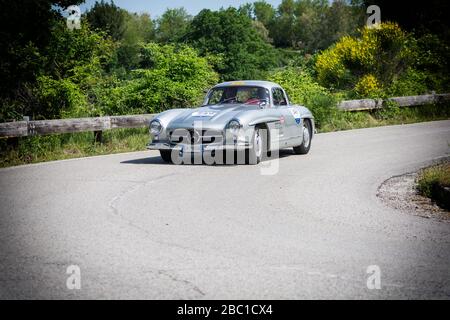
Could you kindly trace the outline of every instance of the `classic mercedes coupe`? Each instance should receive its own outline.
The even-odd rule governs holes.
[[[235,154],[243,154],[243,162],[249,164],[257,164],[273,151],[292,147],[295,154],[305,154],[309,152],[314,131],[314,118],[310,110],[303,106],[291,104],[285,91],[281,86],[275,83],[263,81],[234,81],[221,83],[210,89],[207,93],[202,106],[198,108],[171,109],[156,115],[150,122],[150,132],[152,139],[147,148],[151,150],[159,150],[163,160],[167,162],[182,163],[194,156],[199,156],[210,162],[219,163],[227,157],[229,151]]]

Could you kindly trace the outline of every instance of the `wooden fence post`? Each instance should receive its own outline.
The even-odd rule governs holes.
[[[94,131],[94,142],[96,143],[100,143],[101,145],[102,141],[102,135],[103,131]]]

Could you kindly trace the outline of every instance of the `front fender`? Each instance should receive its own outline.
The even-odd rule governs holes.
[[[314,119],[314,117],[311,111],[307,108],[303,106],[295,106],[293,107],[297,107],[299,110],[302,118],[305,118]]]
[[[178,116],[184,113],[185,112],[190,112],[190,109],[171,109],[162,112],[158,114],[152,119],[150,121],[156,120],[160,121],[160,122],[163,127],[163,129],[159,135],[159,140],[163,140],[167,139],[166,130],[171,121]]]

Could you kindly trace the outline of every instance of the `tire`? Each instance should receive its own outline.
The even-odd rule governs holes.
[[[261,132],[260,128],[256,126],[253,136],[252,142],[252,146],[251,148],[247,150],[247,155],[246,159],[247,164],[254,165],[260,163],[263,157],[266,144],[266,142],[264,136]]]
[[[297,154],[306,154],[309,152],[311,145],[312,130],[310,121],[306,119],[303,119],[303,124],[302,128],[303,132],[303,140],[301,145],[299,146],[293,147],[294,153]]]
[[[171,150],[160,150],[160,153],[161,157],[163,160],[164,161],[168,163],[172,163],[171,152]]]

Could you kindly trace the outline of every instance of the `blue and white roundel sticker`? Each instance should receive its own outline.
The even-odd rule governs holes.
[[[299,110],[294,108],[291,108],[289,109],[297,124],[300,124],[301,120],[300,110],[299,112]]]

